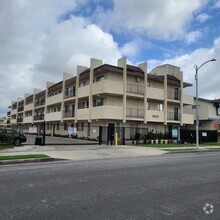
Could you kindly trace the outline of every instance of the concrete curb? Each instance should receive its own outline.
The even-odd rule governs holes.
[[[220,152],[220,150],[194,150],[192,151],[167,151],[167,154],[169,154],[176,153],[174,154],[179,153],[196,153],[211,152]]]
[[[24,159],[8,160],[4,160],[0,161],[0,165],[15,164],[28,163],[43,162],[50,162],[59,160],[61,159],[49,158],[34,158],[32,159]]]

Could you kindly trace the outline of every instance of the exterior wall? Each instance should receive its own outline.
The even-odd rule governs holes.
[[[11,123],[18,123],[18,119],[22,119],[24,124],[35,123],[46,121],[46,123],[82,123],[94,125],[98,121],[103,124],[114,123],[120,123],[121,126],[127,126],[131,121],[135,125],[139,123],[149,129],[155,130],[154,126],[159,127],[164,131],[168,124],[172,125],[174,123],[180,125],[193,123],[193,115],[187,108],[183,110],[182,105],[185,104],[191,105],[192,101],[191,97],[186,95],[181,95],[181,100],[168,100],[166,92],[170,90],[174,91],[175,86],[170,84],[167,75],[171,74],[180,80],[178,88],[182,92],[182,73],[179,68],[169,65],[165,65],[156,68],[148,74],[146,64],[142,64],[137,67],[132,67],[135,69],[129,71],[126,58],[118,59],[118,65],[114,71],[109,69],[115,69],[112,66],[106,69],[102,68],[102,61],[91,58],[90,69],[83,67],[77,67],[77,76],[74,77],[70,74],[65,73],[63,76],[63,81],[56,84],[47,82],[45,91],[41,91],[35,88],[32,96],[26,94],[25,99],[12,103],[11,118]],[[178,107],[180,116],[177,121],[168,120],[168,113],[174,111],[174,107]],[[65,105],[71,106],[72,115],[65,117]],[[95,99],[103,98],[104,102],[99,106],[92,106]],[[66,88],[72,89],[75,85],[75,94],[71,96],[66,95]],[[89,105],[82,109],[79,109],[79,103],[83,101],[89,101]],[[25,110],[17,112],[18,110],[23,105]],[[78,85],[85,81],[85,86],[81,87]],[[40,99],[45,99],[45,102],[39,103]],[[59,130],[60,135],[67,132]],[[104,79],[96,79],[100,76],[104,76]],[[57,107],[56,111],[49,110]],[[154,77],[147,76],[154,73]],[[163,109],[158,109],[160,104]],[[163,75],[162,77],[155,77]],[[100,67],[100,69],[95,68]]]

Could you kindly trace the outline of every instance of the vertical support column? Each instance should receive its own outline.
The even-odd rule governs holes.
[[[45,142],[46,130],[46,124],[44,120],[43,125],[43,141],[42,145],[45,146]]]
[[[45,119],[45,118],[47,110],[47,104],[48,92],[48,88],[55,84],[55,83],[50,82],[46,82],[46,87],[45,96],[45,100],[44,113],[44,121]]]
[[[78,105],[78,95],[79,83],[80,73],[89,68],[87,67],[77,65],[77,70],[76,83],[75,98],[76,96],[75,101],[75,123],[79,122],[78,121],[77,115]]]
[[[147,81],[148,82],[147,67],[147,62],[145,62],[143,63],[138,65],[138,66],[144,73],[144,89],[145,87],[144,94],[144,123],[147,124],[147,93],[148,85]]]
[[[127,60],[125,56],[124,58],[122,58],[118,59],[118,67],[122,67],[123,69],[123,123],[126,123],[126,112],[127,108],[126,110],[127,103],[126,105],[127,101]]]
[[[99,126],[99,145],[102,145],[102,126]]]
[[[68,73],[65,73],[64,71],[63,75],[62,90],[62,94],[61,109],[61,123],[63,122],[64,108],[65,93],[65,86],[66,80],[67,80],[73,77],[73,75]]]
[[[183,72],[180,72],[181,76],[180,79],[181,77],[180,84],[180,126],[184,125],[183,124]]]
[[[90,61],[90,74],[89,78],[90,82],[90,88],[89,86],[90,91],[89,96],[89,114],[88,121],[90,124],[92,120],[91,119],[92,114],[93,100],[92,91],[93,83],[94,73],[94,69],[97,68],[97,67],[102,65],[102,60],[91,58]]]
[[[32,117],[34,123],[34,114],[35,110],[34,112],[35,108],[36,94],[42,91],[43,90],[39,89],[34,88],[33,99],[33,104]]]
[[[164,124],[167,125],[167,114],[168,110],[167,103],[167,74],[165,74],[164,77]]]

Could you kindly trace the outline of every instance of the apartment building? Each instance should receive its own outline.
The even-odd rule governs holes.
[[[46,127],[47,133],[67,135],[68,127],[77,127],[79,135],[83,136],[89,133],[91,128],[96,126],[117,127],[140,127],[145,128],[150,131],[163,133],[170,130],[174,127],[180,129],[181,126],[193,124],[194,120],[194,113],[185,112],[185,106],[188,105],[192,109],[193,97],[183,94],[184,88],[193,85],[183,82],[183,74],[179,67],[167,64],[157,67],[150,72],[147,72],[147,63],[143,63],[137,66],[128,65],[126,58],[119,59],[116,66],[102,63],[102,60],[91,58],[90,67],[77,66],[77,71],[76,76],[66,73],[63,74],[63,80],[57,83],[46,82],[46,90],[34,89],[33,94],[25,94],[24,99],[19,98],[11,103],[11,124],[27,132],[28,127],[46,122]],[[96,134],[92,132],[91,136]]]
[[[220,101],[219,99],[211,100],[200,98],[198,99],[199,111],[198,109],[199,120],[199,128],[202,130],[215,130],[219,131],[220,130],[219,126],[220,118]],[[196,113],[195,109],[196,101],[194,98],[194,108],[193,108],[190,106],[185,106],[183,110],[189,114],[194,114],[194,118],[196,119]],[[195,122],[194,125],[187,125],[187,129],[191,129],[194,130],[195,128]]]

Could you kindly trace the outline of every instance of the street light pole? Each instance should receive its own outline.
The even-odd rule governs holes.
[[[217,60],[213,58],[213,59],[207,61],[200,65],[199,68],[196,64],[194,67],[196,71],[195,75],[196,85],[196,147],[198,150],[199,146],[199,121],[198,106],[198,71],[201,67],[209,62],[212,62]]]

